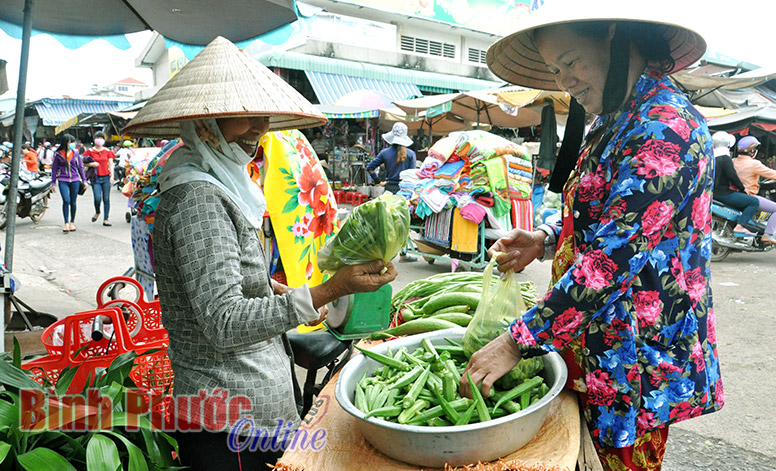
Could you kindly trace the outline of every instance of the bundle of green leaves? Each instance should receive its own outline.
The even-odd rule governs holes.
[[[379,260],[387,262],[393,259],[406,244],[410,227],[410,217],[407,201],[402,197],[388,192],[376,198],[356,207],[343,224],[339,232],[327,241],[318,253],[318,266],[323,271],[331,273],[346,265],[357,265]]]

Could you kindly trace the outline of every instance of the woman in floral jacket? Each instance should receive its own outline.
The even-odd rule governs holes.
[[[611,11],[596,17],[589,2],[549,3],[533,14],[525,28],[494,45],[487,55],[490,68],[503,79],[526,87],[567,90],[586,112],[597,115],[565,185],[562,227],[541,226],[533,233],[517,230],[493,245],[502,271],[520,269],[536,258],[546,258],[557,248],[553,264],[553,285],[541,303],[513,322],[507,331],[474,355],[467,368],[475,382],[482,381],[484,393],[522,357],[561,351],[569,370],[569,387],[576,391],[605,469],[660,469],[669,424],[721,409],[724,400],[716,347],[715,321],[710,288],[711,219],[710,206],[714,178],[711,139],[704,119],[666,75],[691,64],[703,54],[706,43],[694,32],[661,20],[614,20],[632,18],[628,12]],[[587,12],[576,11],[575,3],[585,3]]]

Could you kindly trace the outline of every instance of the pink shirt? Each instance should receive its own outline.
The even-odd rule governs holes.
[[[744,184],[747,194],[752,195],[757,195],[759,191],[759,176],[771,179],[776,179],[776,170],[770,168],[761,162],[747,155],[740,155],[733,160],[735,169],[742,183]]]

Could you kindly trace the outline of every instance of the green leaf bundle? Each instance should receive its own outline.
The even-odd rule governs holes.
[[[339,232],[327,241],[318,253],[318,266],[323,271],[331,273],[346,265],[358,265],[377,260],[388,262],[393,259],[406,244],[409,233],[410,217],[407,202],[403,197],[389,193],[385,193],[379,197],[356,207],[343,224]]]

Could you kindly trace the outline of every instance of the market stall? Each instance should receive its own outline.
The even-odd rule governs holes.
[[[419,236],[410,240],[413,253],[419,254],[432,264],[435,259],[455,260],[470,268],[483,268],[487,261],[486,253],[487,247],[486,239],[495,240],[503,236],[515,227],[532,230],[533,210],[531,200],[533,177],[532,157],[524,147],[489,132],[476,130],[454,133],[434,144],[418,170],[406,170],[402,172],[399,194],[408,199],[413,217],[413,228]]]
[[[361,331],[361,338],[387,336],[389,340],[363,340],[356,346],[359,351],[317,396],[312,408],[293,437],[288,437],[286,451],[276,466],[279,470],[356,469],[364,468],[400,471],[423,469],[470,470],[570,470],[580,463],[580,469],[593,469],[595,452],[586,427],[582,426],[578,405],[573,394],[564,390],[567,368],[557,353],[523,360],[496,385],[487,399],[475,394],[473,399],[462,398],[457,391],[457,380],[472,352],[501,332],[499,319],[519,315],[536,302],[536,293],[531,282],[518,282],[516,277],[495,277],[492,262],[483,272],[438,274],[425,279],[414,280],[393,295],[390,306],[394,327],[377,332]],[[353,326],[361,325],[368,314],[354,309],[345,322]],[[357,229],[342,227],[347,234]],[[445,320],[455,318],[459,325]]]

